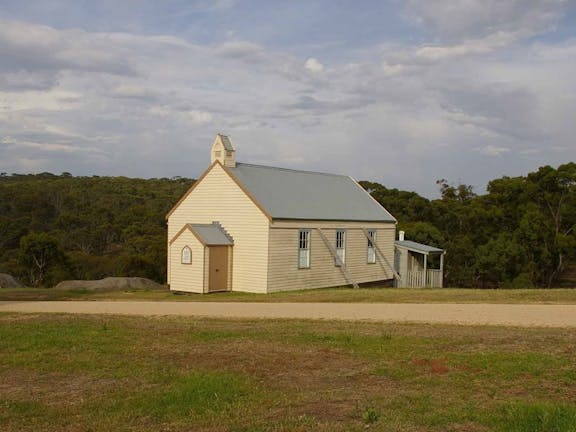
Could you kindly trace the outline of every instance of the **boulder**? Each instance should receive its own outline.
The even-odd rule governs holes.
[[[0,288],[16,288],[23,287],[23,285],[16,279],[12,276],[8,274],[0,273]]]
[[[149,279],[138,277],[109,277],[99,280],[74,280],[62,281],[52,289],[65,290],[105,291],[140,290],[161,290],[166,288],[162,285],[157,283]]]

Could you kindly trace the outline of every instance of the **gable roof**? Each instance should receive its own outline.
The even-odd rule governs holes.
[[[188,225],[198,237],[200,241],[206,245],[233,245],[234,243],[232,239],[217,222],[211,224],[188,224]]]
[[[272,218],[279,219],[322,220],[347,221],[365,221],[396,222],[395,218],[365,191],[358,183],[348,176],[271,167],[241,163],[237,163],[235,168],[229,167],[225,168],[250,195]]]
[[[170,242],[171,245],[185,230],[189,230],[204,246],[211,246],[224,245],[226,246],[235,244],[232,237],[225,231],[219,223],[215,222],[211,224],[194,224],[188,223],[174,236]]]
[[[234,151],[234,149],[228,136],[220,134],[218,134],[222,143],[225,149],[226,150],[230,151]]]
[[[441,249],[416,242],[408,240],[403,240],[401,241],[395,241],[395,245],[398,246],[403,247],[407,249],[426,254],[433,253],[443,253],[445,250]]]

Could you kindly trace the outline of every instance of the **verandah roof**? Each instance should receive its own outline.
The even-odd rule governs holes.
[[[405,248],[412,251],[424,254],[443,254],[445,250],[434,247],[416,242],[408,240],[403,240],[401,241],[395,241],[396,246]]]

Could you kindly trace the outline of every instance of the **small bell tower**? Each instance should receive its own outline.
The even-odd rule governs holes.
[[[234,168],[236,164],[235,150],[229,137],[218,133],[211,147],[211,164],[217,160],[224,166]]]

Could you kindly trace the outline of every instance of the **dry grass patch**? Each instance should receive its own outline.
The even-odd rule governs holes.
[[[262,294],[231,292],[214,293],[205,295],[186,293],[173,293],[167,290],[128,290],[108,292],[94,292],[78,290],[62,290],[23,288],[17,289],[0,289],[0,301],[65,300],[74,300],[163,301],[241,302],[287,302],[378,303],[493,303],[516,304],[576,304],[576,288],[540,289],[488,289],[428,288],[418,289],[394,288],[373,286],[369,288],[353,289],[349,287],[343,287]]]
[[[20,402],[33,401],[48,406],[59,406],[64,402],[72,405],[80,403],[96,395],[124,387],[127,383],[117,379],[107,379],[87,375],[71,375],[59,373],[40,373],[28,370],[12,369],[0,373],[0,394],[7,399]]]

